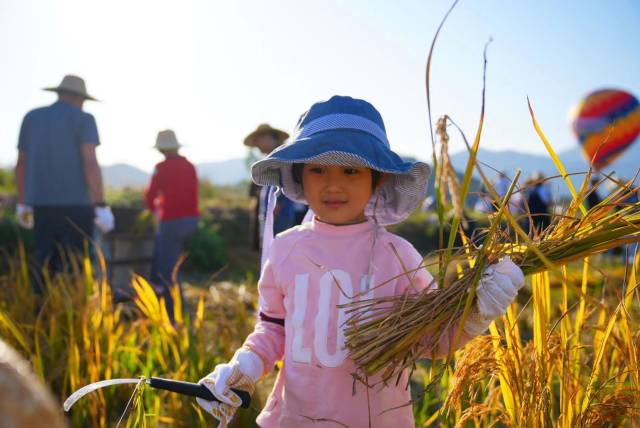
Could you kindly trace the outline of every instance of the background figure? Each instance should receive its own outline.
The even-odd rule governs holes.
[[[589,209],[594,207],[599,204],[602,200],[598,192],[597,186],[599,181],[598,178],[593,177],[590,182],[591,186],[589,190],[589,193],[587,197],[587,205]]]
[[[294,217],[294,225],[297,225],[302,223],[303,222],[308,211],[308,206],[304,204],[293,201],[292,201]]]
[[[16,213],[19,223],[24,227],[33,228],[38,263],[54,272],[62,271],[64,264],[65,253],[82,253],[85,240],[92,239],[95,224],[104,232],[110,231],[114,225],[113,215],[104,200],[101,170],[97,162],[95,147],[100,144],[95,118],[90,114],[82,111],[84,100],[96,100],[88,94],[83,79],[67,74],[58,87],[44,89],[58,93],[58,100],[51,105],[33,110],[25,115],[20,131],[18,147],[19,153],[16,167],[17,207]]]
[[[249,232],[248,236],[250,249],[256,252],[260,250],[260,217],[259,213],[260,207],[261,186],[256,185],[252,180],[249,185],[249,197],[250,201],[249,206]]]
[[[528,231],[532,222],[535,229],[539,232],[544,230],[550,223],[550,218],[551,198],[549,190],[542,172],[535,172],[528,181],[525,192],[527,199],[527,203],[532,220],[527,219],[527,226],[524,231]]]
[[[158,133],[155,148],[165,156],[165,160],[156,165],[151,181],[145,192],[144,198],[146,207],[158,216],[159,222],[155,243],[150,279],[154,286],[158,295],[164,297],[169,318],[173,321],[173,299],[170,293],[170,288],[172,284],[172,273],[179,259],[185,240],[196,231],[199,219],[198,200],[198,181],[195,167],[184,157],[178,153],[180,145],[173,130],[165,130]],[[179,281],[176,281],[179,288],[182,297],[182,288]]]
[[[483,185],[478,193],[478,197],[474,206],[474,210],[478,212],[486,213],[490,213],[496,210],[495,209],[492,203],[491,197],[488,192],[487,188]]]
[[[494,185],[496,191],[500,197],[504,196],[507,192],[511,181],[507,175],[505,171],[500,171],[497,176]]]
[[[516,187],[512,193],[508,203],[508,207],[511,214],[516,218],[523,213],[523,196],[521,191]],[[499,173],[495,182],[494,187],[500,198],[504,197],[508,190],[511,184],[511,180],[504,171]]]
[[[613,249],[620,251],[623,264],[628,264],[633,265],[638,246],[637,242],[633,244],[626,244],[618,249]],[[640,200],[637,188],[636,191],[631,193],[628,198],[622,201],[616,208],[617,211],[626,207],[637,204]],[[622,183],[627,183],[628,180],[622,178],[620,181]],[[632,182],[631,187],[636,186],[636,184]]]
[[[252,182],[249,189],[249,194],[251,199],[250,208],[250,219],[249,236],[250,246],[255,252],[260,250],[268,200],[269,187],[261,187]],[[307,206],[290,200],[283,194],[279,195],[274,213],[274,235],[302,222],[307,210]],[[267,155],[282,144],[290,136],[286,132],[273,128],[267,124],[261,124],[245,138],[244,145],[254,148],[258,148],[263,155]]]

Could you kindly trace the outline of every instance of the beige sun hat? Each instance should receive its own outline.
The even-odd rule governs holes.
[[[87,93],[85,82],[82,78],[74,75],[65,75],[58,87],[51,87],[43,88],[43,90],[57,92],[69,92],[74,94],[79,95],[89,100],[98,101],[97,99]]]
[[[158,150],[176,150],[182,146],[178,141],[175,133],[173,130],[167,129],[168,130],[163,130],[158,133],[155,146],[154,147]]]
[[[263,134],[273,134],[276,138],[279,145],[283,143],[288,137],[289,139],[289,134],[281,130],[272,127],[268,124],[264,123],[266,124],[261,124],[252,132],[244,139],[244,145],[251,147],[257,147],[256,141],[256,137]]]

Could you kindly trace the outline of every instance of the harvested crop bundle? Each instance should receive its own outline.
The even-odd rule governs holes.
[[[506,229],[501,224],[502,216],[508,217],[517,230],[518,226],[505,207],[514,185],[503,200],[481,245],[469,242],[452,255],[450,262],[463,260],[468,261],[468,266],[461,269],[456,279],[447,286],[402,296],[356,301],[345,305],[350,316],[345,329],[346,345],[352,358],[364,373],[371,375],[382,372],[385,380],[414,365],[417,360],[434,352],[443,333],[451,323],[463,323],[474,303],[475,288],[478,284],[480,273],[486,266],[507,255],[528,275],[550,269],[623,245],[640,241],[640,202],[626,203],[638,190],[629,183],[620,183],[619,189],[588,211],[584,210],[581,216],[577,216],[586,194],[585,185],[564,215],[558,216],[546,230],[530,239],[520,230],[524,242],[510,243]],[[425,336],[432,337],[430,341],[423,341]]]

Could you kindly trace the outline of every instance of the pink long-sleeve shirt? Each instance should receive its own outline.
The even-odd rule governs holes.
[[[390,296],[417,291],[433,285],[431,275],[423,268],[407,276],[402,273],[419,267],[423,259],[410,243],[379,226],[376,244],[372,249],[375,227],[372,221],[353,225],[335,226],[314,220],[278,235],[273,242],[259,282],[259,309],[261,314],[254,331],[246,340],[244,346],[259,354],[268,370],[278,361],[283,359],[283,365],[269,398],[256,422],[262,427],[369,427],[369,418],[373,427],[415,427],[406,376],[398,385],[394,382],[387,386],[378,385],[367,392],[363,384],[354,380],[355,364],[348,358],[342,326],[348,315],[338,305],[351,301],[350,297],[365,291],[363,298]],[[371,281],[366,280],[370,262],[373,267]],[[469,339],[464,332],[460,344]],[[380,381],[374,377],[370,382]],[[389,280],[387,284],[375,287]]]

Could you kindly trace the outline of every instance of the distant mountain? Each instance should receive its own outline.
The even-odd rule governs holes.
[[[150,176],[147,172],[127,164],[116,164],[102,167],[103,180],[106,186],[114,188],[131,187],[143,187],[148,183]]]
[[[484,172],[490,177],[496,176],[497,171],[502,171],[511,177],[519,167],[522,171],[522,176],[526,177],[530,175],[535,171],[539,171],[548,176],[558,174],[552,159],[548,156],[525,153],[513,151],[493,151],[484,149],[480,149],[478,153],[478,159]],[[588,168],[577,149],[559,153],[558,155],[568,172],[584,171]],[[464,170],[468,159],[468,152],[461,152],[451,155],[451,160],[456,170]]]
[[[518,167],[522,170],[523,181],[535,171],[540,171],[546,176],[554,176],[558,175],[557,169],[549,156],[524,153],[515,151],[495,151],[480,149],[478,157],[480,161],[499,171],[506,171],[511,177]],[[241,181],[250,179],[250,175],[244,157],[222,161],[196,164],[196,168],[200,178],[208,180],[214,184],[223,185],[235,184]],[[144,187],[148,182],[150,175],[144,171],[126,164],[116,164],[102,168],[106,185],[113,187]],[[633,177],[640,167],[640,144],[634,144],[622,156],[615,161],[607,171],[615,171],[618,177],[627,178]],[[568,173],[583,173],[587,171],[588,166],[581,152],[581,148],[577,146],[570,149],[557,153]],[[469,154],[465,151],[450,155],[454,168],[459,172],[464,171]],[[569,193],[565,186],[560,180],[554,180],[552,187],[555,193],[564,195]],[[485,167],[485,172],[489,177],[494,178],[496,174],[492,169]],[[580,185],[583,176],[579,175],[572,180],[576,186]],[[433,179],[430,179],[430,187],[433,187]]]
[[[494,178],[497,173],[488,167],[489,166],[496,170],[505,172],[512,177],[518,167],[522,170],[521,183],[534,172],[539,171],[548,177],[560,175],[549,155],[540,155],[511,151],[495,151],[480,149],[477,158],[486,165],[483,170],[490,178]],[[605,172],[615,172],[617,177],[628,179],[634,177],[640,167],[640,145],[636,144],[630,147],[621,157],[614,161],[610,168],[606,168]],[[588,165],[582,154],[580,147],[576,147],[557,153],[558,157],[563,164],[567,173],[585,173],[588,169]],[[468,160],[468,151],[451,154],[452,164],[456,170],[463,171]],[[569,193],[567,187],[559,178],[552,182],[552,190],[561,196]],[[579,174],[571,178],[577,188],[582,182],[584,175]]]
[[[249,179],[249,172],[246,166],[243,158],[197,164],[195,165],[199,178],[203,180],[207,180],[214,184],[221,185],[228,185],[237,183]],[[102,167],[103,177],[106,186],[115,188],[130,187],[143,187],[147,185],[150,178],[150,174],[142,170],[127,164],[115,164]]]
[[[212,162],[197,164],[196,167],[200,179],[205,179],[216,185],[226,185],[235,184],[241,181],[249,179],[250,175],[244,158],[237,158],[224,161]]]

